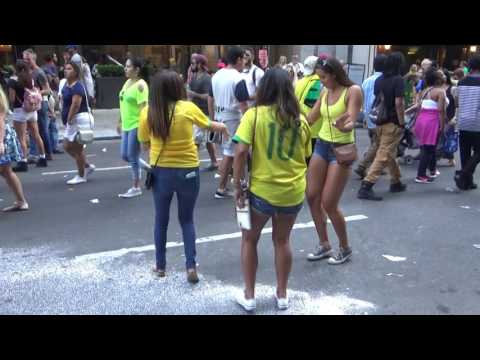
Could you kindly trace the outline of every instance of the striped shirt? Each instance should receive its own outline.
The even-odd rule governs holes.
[[[480,132],[480,74],[470,74],[459,82],[457,90],[458,102],[458,111],[457,118],[459,130],[466,131]]]

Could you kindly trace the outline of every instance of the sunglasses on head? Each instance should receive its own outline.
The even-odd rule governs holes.
[[[327,67],[331,69],[332,68],[328,60],[329,59],[318,59],[317,63],[315,68],[318,69],[318,68]]]

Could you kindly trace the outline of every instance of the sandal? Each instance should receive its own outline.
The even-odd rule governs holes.
[[[14,205],[11,206],[3,209],[3,212],[20,212],[27,211],[29,210],[29,206],[28,203],[18,204],[20,203],[15,202]]]

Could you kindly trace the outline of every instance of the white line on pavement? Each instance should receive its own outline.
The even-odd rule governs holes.
[[[66,171],[46,172],[42,173],[43,176],[57,175],[72,174],[79,172],[76,170],[68,170]],[[96,172],[100,171],[101,172],[130,169],[132,167],[128,166],[120,166],[122,167],[117,167],[97,168],[95,170]],[[208,159],[204,159],[199,161],[202,163],[209,162],[211,161]],[[218,161],[222,160],[223,159],[218,159]]]
[[[99,168],[96,168],[95,171],[98,172],[106,171],[119,170],[123,170],[128,169],[131,167],[129,166],[122,166],[120,167]],[[67,171],[63,171],[51,172],[46,172],[42,173],[43,176],[54,175],[69,174],[78,172],[78,170],[71,170]]]
[[[120,257],[132,252],[137,253],[156,250],[154,245],[145,245],[147,246],[136,247],[89,254],[78,256],[74,259],[77,261],[84,261],[104,259],[106,258],[110,259]],[[215,242],[229,239],[240,238],[241,236],[241,232],[235,232],[235,233],[215,235],[197,239],[196,244]],[[315,227],[314,222],[294,224],[293,230],[299,229],[303,229]],[[369,218],[364,215],[354,215],[344,218],[348,222],[365,220]],[[167,242],[166,247],[171,248],[179,247],[183,246],[183,242]],[[272,228],[265,228],[262,232],[262,234],[268,234],[272,232]]]

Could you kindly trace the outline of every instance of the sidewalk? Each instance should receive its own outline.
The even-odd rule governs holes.
[[[117,131],[117,125],[120,117],[120,113],[119,109],[94,109],[93,113],[95,120],[95,129],[94,127],[95,140],[108,140],[119,139],[121,138]],[[61,119],[61,115],[57,113],[57,122],[59,133],[59,140],[63,139],[64,130],[64,126],[60,119]]]

